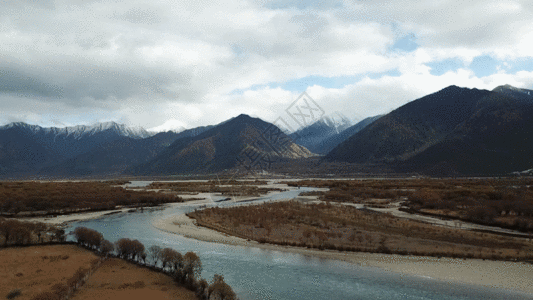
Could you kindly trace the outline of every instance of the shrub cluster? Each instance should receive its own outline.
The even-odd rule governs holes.
[[[0,240],[3,246],[12,245],[25,245],[46,242],[54,241],[61,242],[65,240],[65,233],[63,229],[52,226],[42,223],[23,222],[18,220],[12,219],[0,218]]]

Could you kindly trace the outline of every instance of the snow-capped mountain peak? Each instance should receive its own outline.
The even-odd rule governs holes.
[[[112,122],[100,122],[95,124],[91,126],[82,126],[84,125],[64,128],[69,131],[69,134],[73,134],[78,137],[81,137],[85,135],[93,135],[100,132],[109,131],[113,131],[118,134],[122,136],[134,138],[145,138],[153,135],[141,127],[131,127],[111,121]]]
[[[35,133],[51,134],[57,137],[57,136],[72,137],[76,139],[80,139],[87,136],[91,136],[104,131],[112,131],[121,136],[136,138],[144,138],[152,136],[152,134],[141,127],[129,127],[123,124],[118,124],[115,122],[107,122],[97,123],[93,125],[79,125],[67,127],[43,127],[36,125],[32,125],[22,122],[14,122],[0,127],[0,129],[19,128],[23,128],[31,131]]]
[[[351,126],[352,126],[352,123],[349,118],[348,118],[341,113],[339,112],[335,112],[332,114],[326,115],[321,118],[321,119],[317,121],[317,123],[319,122],[333,129],[338,133],[342,132],[342,131]]]

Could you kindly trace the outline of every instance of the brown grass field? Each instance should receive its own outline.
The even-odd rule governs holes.
[[[38,246],[6,248],[0,249],[0,298],[5,299],[8,294],[16,289],[20,289],[21,294],[15,299],[32,299],[40,293],[49,291],[51,292],[56,284],[62,284],[66,285],[68,280],[73,276],[79,268],[89,268],[92,262],[99,259],[96,255],[89,251],[78,247],[74,245],[51,245],[47,246]]]
[[[82,288],[77,291],[71,299],[78,300],[106,299],[143,300],[176,299],[191,300],[198,299],[194,292],[182,287],[177,287],[173,279],[166,275],[149,270],[117,258],[111,258],[104,262],[98,269],[89,279]]]
[[[193,212],[188,215],[196,220],[199,225],[244,238],[274,244],[346,251],[356,251],[420,255],[507,260],[516,260],[533,261],[533,243],[529,240],[484,233],[435,226],[417,221],[402,219],[386,214],[362,211],[350,206],[327,204],[304,204],[297,201],[290,201],[228,208],[210,208]]]
[[[79,270],[95,270],[89,274],[87,281],[71,295],[69,299],[148,299],[152,300],[161,299],[177,299],[182,300],[198,299],[194,292],[183,287],[178,287],[170,276],[144,268],[117,258],[108,259],[99,264],[102,260],[92,252],[75,245],[48,245],[44,246],[0,248],[0,299],[6,299],[48,300],[59,299],[58,291],[66,291]]]

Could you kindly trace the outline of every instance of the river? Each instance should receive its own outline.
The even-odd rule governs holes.
[[[360,266],[336,260],[320,258],[301,254],[200,241],[161,231],[152,226],[154,220],[194,210],[198,206],[179,205],[170,205],[162,209],[146,209],[142,212],[124,213],[105,216],[99,219],[70,223],[67,232],[78,226],[84,226],[101,232],[105,238],[113,242],[124,237],[140,240],[148,249],[152,244],[172,248],[183,254],[189,251],[194,251],[200,256],[203,266],[202,276],[210,281],[214,274],[223,275],[226,282],[230,284],[241,300],[258,299],[388,299],[477,299],[481,300],[494,299],[533,299],[533,295],[513,291],[452,283],[416,276],[395,273],[372,267]],[[259,202],[296,197],[300,192],[313,190],[309,188],[302,188],[259,198]],[[235,205],[231,202],[218,202],[221,207]],[[145,183],[132,183],[137,187]]]

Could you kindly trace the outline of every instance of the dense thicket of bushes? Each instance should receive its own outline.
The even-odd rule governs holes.
[[[471,222],[482,224],[499,226],[524,231],[533,231],[533,180],[528,178],[506,178],[504,179],[411,179],[363,180],[307,180],[295,182],[287,182],[287,184],[294,186],[328,187],[330,191],[322,193],[320,200],[339,202],[363,203],[367,200],[374,199],[406,200],[405,204],[413,212],[430,212],[437,215],[449,216]]]
[[[263,185],[268,182],[258,180],[252,181],[222,180],[211,180],[206,182],[193,181],[173,182],[155,182],[150,185],[150,188],[155,189],[168,189],[175,192],[182,193],[220,193],[225,196],[249,196],[258,197],[272,191],[279,191],[282,189],[274,188],[258,187],[258,185]]]
[[[178,197],[172,195],[153,192],[127,190],[121,187],[115,186],[105,182],[0,182],[0,214],[9,215],[15,215],[21,212],[41,212],[59,214],[87,210],[100,210],[113,209],[119,206],[152,206],[164,203],[183,201]]]
[[[42,223],[36,223],[24,222],[13,219],[0,218],[0,242],[2,246],[13,245],[24,245],[55,241],[60,242],[65,241],[65,233],[63,229]]]

